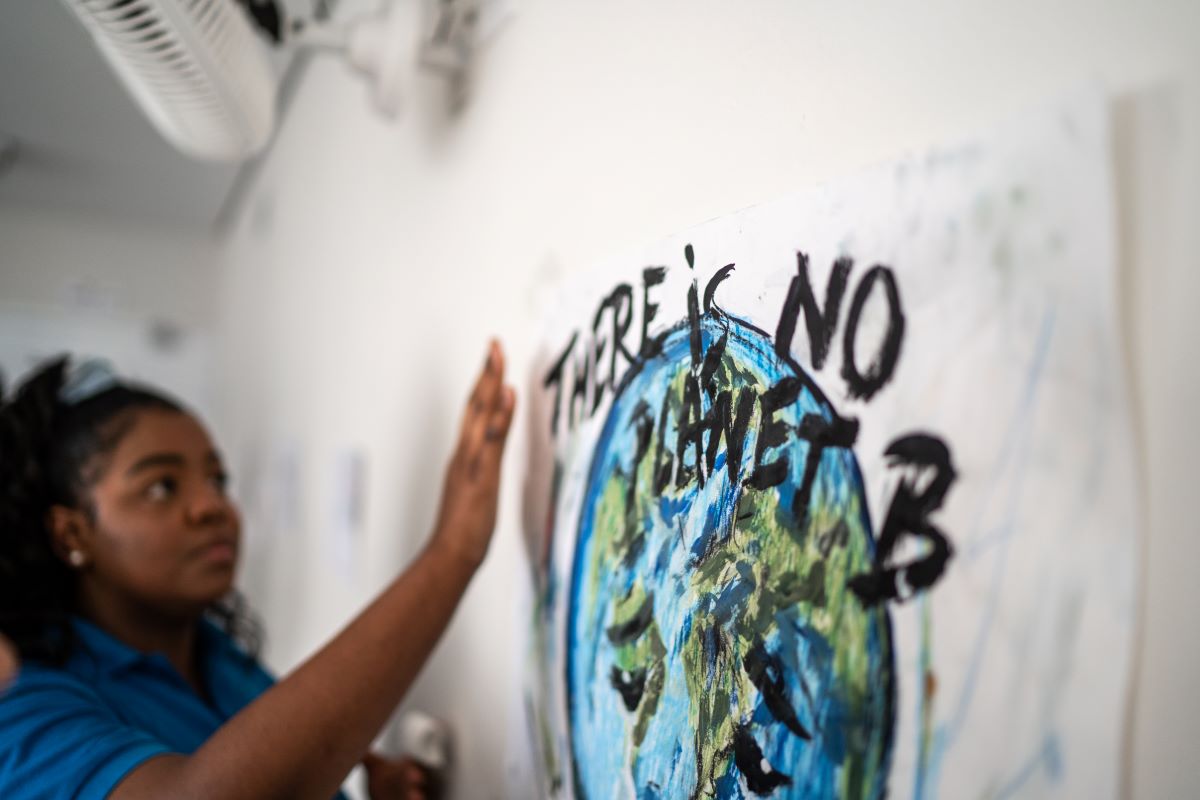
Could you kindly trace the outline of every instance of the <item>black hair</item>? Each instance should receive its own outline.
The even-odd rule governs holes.
[[[42,365],[8,397],[0,379],[0,631],[12,639],[23,659],[61,665],[72,653],[74,640],[71,618],[76,612],[76,575],[55,552],[47,522],[51,506],[62,505],[94,514],[88,490],[103,472],[106,458],[133,425],[135,411],[151,409],[188,413],[180,403],[151,388],[117,381],[78,402],[64,403],[61,396],[68,374],[68,358],[61,356]],[[239,594],[233,593],[208,609],[209,616],[253,656],[260,646],[260,627]]]

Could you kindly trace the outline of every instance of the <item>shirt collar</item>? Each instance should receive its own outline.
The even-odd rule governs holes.
[[[131,666],[147,656],[95,625],[79,617],[73,617],[72,622],[78,643],[84,647],[93,658],[99,668],[104,672],[110,674]]]
[[[141,652],[113,636],[103,629],[80,617],[73,617],[72,622],[78,641],[89,653],[100,670],[110,675],[157,656],[162,659],[162,654]],[[222,631],[208,619],[200,618],[197,643],[201,653],[201,662],[208,666],[228,651],[232,651],[243,658],[245,657]]]

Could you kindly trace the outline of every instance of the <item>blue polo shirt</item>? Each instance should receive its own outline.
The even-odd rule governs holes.
[[[129,772],[152,757],[168,753],[191,754],[223,724],[275,682],[256,660],[238,649],[229,637],[207,621],[201,622],[199,646],[202,673],[212,705],[200,697],[161,653],[142,654],[89,623],[76,618],[77,647],[67,663],[60,669],[25,663],[15,682],[0,700],[0,797],[10,800],[29,798],[76,798],[92,800],[104,799]]]

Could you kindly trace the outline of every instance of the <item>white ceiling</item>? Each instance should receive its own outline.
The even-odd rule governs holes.
[[[238,177],[238,166],[194,161],[174,150],[152,127],[112,73],[85,30],[61,0],[0,0],[0,136],[13,136],[17,142],[16,160],[0,176],[0,209],[13,206],[138,220],[142,222],[200,228],[212,226]]]

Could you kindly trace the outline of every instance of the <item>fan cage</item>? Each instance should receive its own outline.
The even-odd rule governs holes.
[[[261,44],[244,13],[232,0],[65,0],[87,26],[100,49],[159,131],[180,149],[196,158],[233,161],[250,156],[266,145],[274,126],[275,79]]]

